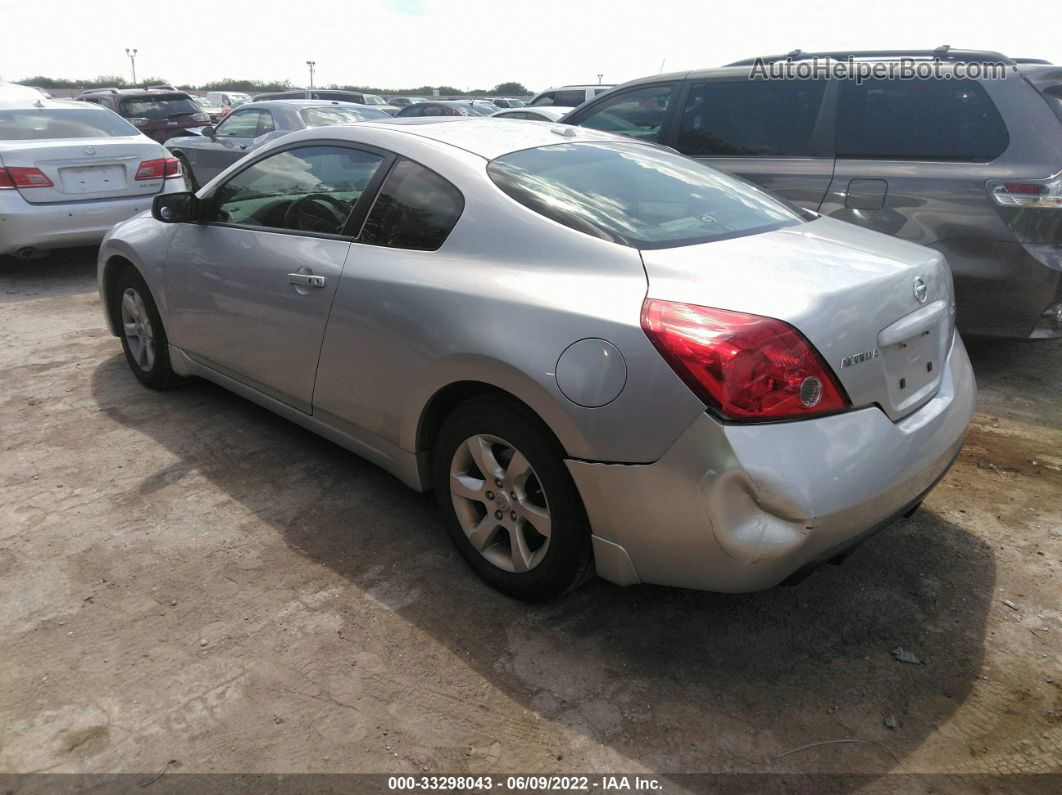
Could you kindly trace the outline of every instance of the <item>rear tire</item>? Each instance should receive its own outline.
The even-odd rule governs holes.
[[[173,388],[183,381],[172,369],[169,356],[167,337],[156,304],[144,279],[134,267],[128,265],[118,276],[111,299],[111,305],[117,317],[122,345],[126,360],[132,372],[141,383],[150,388],[160,390]]]
[[[548,427],[528,408],[515,400],[497,397],[474,398],[461,405],[443,422],[433,451],[432,478],[436,498],[452,540],[469,565],[491,586],[517,599],[539,601],[555,598],[583,583],[594,572],[589,524],[577,489],[565,465],[565,452]]]

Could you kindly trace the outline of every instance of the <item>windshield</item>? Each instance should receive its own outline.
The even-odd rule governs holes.
[[[523,100],[515,99],[508,99],[509,107],[515,108],[524,107],[527,105]]]
[[[136,128],[111,112],[100,109],[48,109],[0,110],[0,140],[11,141],[135,136],[139,134]]]
[[[545,146],[506,154],[488,163],[487,172],[496,185],[512,198],[544,216],[584,233],[636,248],[666,248],[758,233],[803,222],[796,212],[758,189],[713,169],[661,148],[633,144],[588,142]]]
[[[339,124],[344,124],[372,119],[388,119],[392,118],[384,111],[368,108],[347,108],[330,106],[303,109],[300,114],[308,127],[321,127]]]
[[[371,105],[386,105],[387,103],[383,98],[377,95],[365,94],[364,97],[364,104]]]
[[[144,118],[156,121],[163,121],[184,116],[196,115],[200,110],[191,99],[183,95],[165,95],[163,96],[148,96],[121,100],[119,107],[119,114],[127,118]]]

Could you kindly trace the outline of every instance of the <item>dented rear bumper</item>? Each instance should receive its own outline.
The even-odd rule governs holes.
[[[960,450],[973,411],[976,389],[972,369],[961,339],[956,335],[938,393],[917,411],[894,423],[876,406],[811,420],[757,425],[722,424],[704,413],[659,461],[644,466],[567,461],[582,497],[593,529],[596,563],[600,576],[620,584],[647,583],[730,592],[758,590],[778,584],[797,571],[859,541],[913,505],[943,476]]]

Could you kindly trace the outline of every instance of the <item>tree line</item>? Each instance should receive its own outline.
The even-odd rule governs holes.
[[[424,86],[397,89],[372,86],[331,84],[315,86],[319,89],[347,90],[373,94],[429,96],[437,89],[440,95],[505,96],[525,96],[533,93],[519,82],[511,81],[497,84],[491,89],[475,89],[467,92],[452,86]],[[295,86],[289,81],[268,81],[226,78],[198,85],[185,84],[175,86],[182,90],[199,92],[225,90],[251,94],[287,90],[302,90],[304,86]],[[18,81],[22,84],[47,89],[83,89],[104,87],[129,88],[137,87],[121,76],[115,75],[102,75],[92,79],[72,79],[54,78],[38,75]],[[171,83],[163,77],[149,77],[138,81],[139,87]]]

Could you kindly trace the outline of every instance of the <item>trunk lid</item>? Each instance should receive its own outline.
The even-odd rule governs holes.
[[[877,404],[895,422],[929,401],[938,390],[954,328],[954,301],[951,274],[942,255],[930,249],[828,218],[767,233],[691,246],[641,251],[649,282],[648,297],[779,318],[797,328],[823,357],[857,408]]]
[[[135,181],[136,170],[143,161],[164,158],[166,154],[162,146],[139,135],[126,137],[90,138],[52,140],[6,141],[0,144],[0,166],[37,168],[51,180],[52,187],[19,188],[19,193],[29,203],[38,204],[105,199],[157,194],[164,186],[164,179]]]

